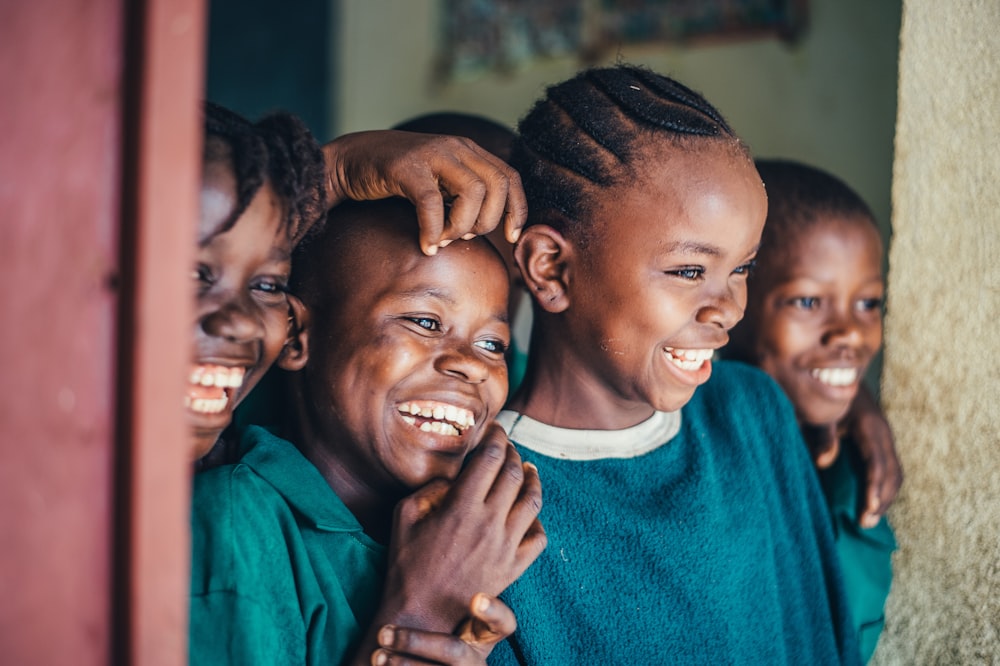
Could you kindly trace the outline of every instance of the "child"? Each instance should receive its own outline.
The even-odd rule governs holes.
[[[210,450],[232,418],[233,410],[278,357],[288,336],[296,306],[286,291],[292,249],[327,208],[347,198],[364,199],[404,196],[416,201],[422,248],[429,254],[457,238],[490,231],[501,220],[510,239],[515,239],[524,218],[524,197],[517,174],[499,159],[465,140],[393,131],[363,132],[344,136],[320,149],[303,123],[289,114],[275,114],[255,125],[218,105],[205,105],[205,134],[200,218],[197,239],[197,266],[193,273],[198,285],[192,366],[185,403],[192,432],[192,457],[198,460]],[[229,452],[219,448],[212,455],[224,459]],[[455,201],[445,217],[446,202]],[[202,460],[203,468],[214,462]]]
[[[761,367],[781,385],[791,400],[804,433],[808,438],[832,439],[830,460],[820,466],[820,477],[829,508],[863,660],[867,662],[874,651],[884,621],[883,608],[891,580],[891,552],[896,548],[892,530],[884,517],[873,529],[860,529],[854,500],[858,482],[848,459],[854,445],[846,445],[843,420],[857,394],[866,369],[881,346],[883,293],[882,242],[871,212],[859,196],[844,183],[823,171],[797,163],[759,159],[757,165],[768,192],[769,206],[757,266],[750,280],[746,318],[733,330],[733,343],[744,359]]]
[[[514,254],[536,305],[526,379],[500,419],[525,460],[535,463],[546,485],[547,550],[503,597],[518,616],[518,631],[492,653],[491,664],[727,663],[852,664],[859,660],[826,508],[788,400],[766,374],[743,365],[711,361],[744,311],[747,274],[757,251],[766,211],[765,191],[745,147],[705,98],[672,80],[636,66],[588,69],[549,90],[521,121],[511,163],[523,177],[530,215]]]
[[[397,201],[342,206],[334,210],[326,228],[297,254],[293,289],[302,299],[294,333],[278,363],[291,372],[296,409],[287,432],[294,445],[257,426],[247,430],[241,463],[201,472],[195,479],[191,655],[194,663],[366,663],[375,646],[394,647],[378,630],[388,623],[446,636],[471,614],[468,605],[475,592],[497,595],[536,558],[546,540],[535,519],[540,505],[540,485],[534,469],[526,466],[492,422],[506,398],[507,282],[501,258],[486,240],[455,241],[432,257],[421,254],[413,206]],[[482,440],[482,444],[460,476],[464,458]]]
[[[506,162],[510,159],[511,148],[516,135],[512,130],[498,122],[482,116],[459,112],[435,112],[416,117],[397,124],[394,129],[416,132],[466,137]],[[486,236],[500,252],[507,266],[510,279],[510,293],[508,309],[511,317],[512,342],[508,354],[508,371],[511,393],[519,386],[526,366],[528,342],[531,324],[531,310],[530,301],[525,292],[521,276],[513,257],[513,244],[503,235],[503,230],[498,228]]]

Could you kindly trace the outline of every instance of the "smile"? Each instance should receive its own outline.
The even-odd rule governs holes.
[[[204,414],[218,414],[225,410],[229,402],[232,391],[242,386],[245,375],[245,368],[203,364],[198,364],[193,367],[189,375],[189,389],[184,398],[184,403],[186,407],[197,413]]]
[[[694,371],[700,369],[706,361],[711,360],[714,354],[714,349],[677,349],[669,347],[664,347],[663,350],[668,360],[682,370],[689,371]]]
[[[851,367],[849,368],[815,368],[810,371],[810,375],[821,383],[833,387],[839,387],[850,386],[856,383],[859,374],[857,368]]]
[[[418,427],[421,431],[443,435],[456,436],[475,425],[475,419],[473,413],[466,409],[449,404],[428,401],[402,403],[397,408],[403,419],[406,423]]]

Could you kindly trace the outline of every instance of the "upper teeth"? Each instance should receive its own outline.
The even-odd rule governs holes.
[[[678,349],[666,347],[664,349],[668,358],[673,364],[682,369],[690,371],[697,370],[702,366],[704,362],[709,360],[713,357],[714,349]]]
[[[215,365],[195,365],[188,378],[191,384],[206,386],[215,386],[225,388],[237,388],[242,385],[245,374],[245,367],[230,367]]]
[[[475,426],[475,418],[471,411],[452,405],[437,403],[421,403],[411,402],[399,404],[398,410],[410,424],[415,423],[415,417],[419,416],[426,419],[434,419],[421,424],[421,430],[429,432],[440,432],[444,434],[457,434],[461,430]],[[444,432],[440,426],[445,426],[454,432]]]
[[[811,371],[812,376],[822,383],[832,386],[848,386],[855,383],[858,376],[858,372],[857,368],[816,368]]]

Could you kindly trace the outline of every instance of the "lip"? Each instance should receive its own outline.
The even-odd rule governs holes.
[[[480,431],[484,418],[482,403],[471,403],[467,397],[422,394],[418,397],[407,398],[394,403],[392,408],[407,437],[418,443],[420,447],[439,453],[455,455],[464,454],[468,451],[476,433]]]
[[[187,410],[199,423],[203,422],[212,427],[224,427],[231,419],[232,411],[252,368],[245,363],[231,359],[198,360],[192,364],[189,371],[187,389],[183,399]]]
[[[830,399],[840,401],[853,399],[860,385],[864,371],[864,367],[856,365],[811,366],[806,372],[810,382],[820,393],[829,397]]]
[[[710,378],[712,369],[712,360],[718,347],[690,347],[668,346],[664,345],[659,348],[659,352],[666,367],[679,382],[690,387],[697,387],[704,383]]]

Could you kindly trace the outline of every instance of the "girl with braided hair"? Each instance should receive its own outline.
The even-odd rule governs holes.
[[[518,617],[518,630],[494,651],[490,664],[851,664],[859,661],[827,510],[791,406],[778,385],[763,373],[746,365],[711,360],[747,306],[747,277],[757,253],[767,209],[766,193],[747,149],[715,108],[697,93],[671,79],[640,67],[591,68],[549,89],[520,122],[511,162],[523,178],[530,215],[514,254],[534,302],[534,320],[526,378],[499,418],[525,461],[536,465],[547,496],[541,518],[546,527],[549,548],[503,596]]]

